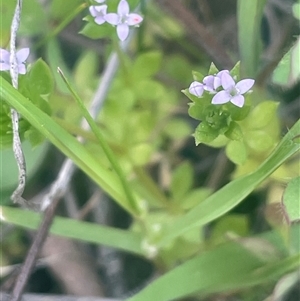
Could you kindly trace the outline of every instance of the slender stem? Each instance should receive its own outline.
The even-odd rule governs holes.
[[[116,159],[114,154],[105,140],[99,128],[94,120],[89,113],[80,97],[79,96],[71,85],[67,78],[64,75],[61,69],[59,67],[58,71],[80,108],[84,118],[85,118],[93,132],[96,136],[104,152],[113,168],[117,174],[123,187],[125,193],[130,206],[138,216],[139,212],[139,209],[132,190],[123,172],[121,167]]]
[[[16,7],[13,18],[11,27],[10,48],[10,73],[13,87],[17,89],[18,87],[18,65],[16,55],[16,37],[20,22],[20,17],[22,5],[22,0],[18,0],[16,6]]]
[[[43,220],[35,239],[28,252],[25,263],[23,264],[15,285],[13,289],[10,301],[18,301],[21,299],[23,291],[27,282],[28,278],[32,271],[38,254],[42,245],[46,238],[50,227],[52,223],[56,208],[59,202],[59,198],[57,198],[47,209]]]
[[[22,148],[21,141],[19,133],[19,115],[17,111],[11,108],[11,114],[13,134],[13,150],[15,158],[17,163],[19,175],[18,176],[19,181],[17,187],[10,198],[15,202],[24,205],[26,202],[22,197],[25,188],[26,180],[26,164]],[[10,73],[12,81],[12,84],[15,89],[18,89],[18,64],[16,54],[16,36],[17,32],[20,22],[20,17],[22,4],[22,0],[18,0],[16,6],[15,12],[13,18],[11,27],[10,50]]]

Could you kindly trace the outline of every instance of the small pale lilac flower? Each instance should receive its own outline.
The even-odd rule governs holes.
[[[95,19],[94,19],[97,24],[100,25],[106,22],[104,18],[107,12],[107,5],[101,5],[99,6],[91,6],[90,5],[89,10],[91,14]],[[99,1],[100,0],[96,1],[99,2]]]
[[[213,75],[209,75],[209,76],[204,77],[203,81],[204,89],[209,92],[212,93],[216,93],[215,88],[216,90],[215,86],[215,82],[219,79],[217,77]]]
[[[227,70],[223,70],[214,75],[209,75],[207,76],[203,79],[204,89],[209,92],[213,94],[217,93],[217,91],[216,91],[221,85],[221,77],[224,72],[229,74],[229,71]]]
[[[129,6],[127,1],[125,0],[121,0],[118,6],[117,13],[110,13],[106,14],[104,18],[109,23],[117,26],[117,34],[120,40],[123,41],[128,37],[129,31],[129,26],[132,26],[140,24],[142,22],[143,18],[139,15],[135,13],[129,13]]]
[[[18,73],[21,74],[25,74],[26,72],[26,68],[25,64],[24,64],[29,55],[30,50],[28,49],[30,48],[24,48],[17,51],[16,56],[18,67]],[[10,70],[10,52],[4,49],[0,48],[0,71],[5,71]]]
[[[189,88],[189,93],[198,97],[201,97],[204,91],[204,85],[202,83],[195,81],[193,82],[192,82]]]
[[[226,103],[230,101],[230,102],[239,107],[243,107],[245,99],[244,98],[243,94],[244,94],[250,90],[254,84],[255,81],[252,79],[244,79],[235,84],[235,82],[231,75],[227,72],[223,72],[221,75],[221,84],[224,89],[216,94],[213,98],[212,100],[212,104],[222,104]]]
[[[103,3],[107,0],[94,0],[98,3]]]

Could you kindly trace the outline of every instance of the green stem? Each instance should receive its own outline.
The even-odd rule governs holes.
[[[68,80],[64,75],[62,71],[58,67],[58,71],[66,85],[70,91],[80,108],[84,118],[85,118],[93,132],[97,138],[104,152],[112,166],[119,178],[130,206],[137,217],[139,216],[140,212],[133,192],[129,185],[123,172],[118,162],[110,148],[106,142],[98,127],[96,123],[93,119],[84,105],[83,101],[81,99],[75,91],[71,85]]]

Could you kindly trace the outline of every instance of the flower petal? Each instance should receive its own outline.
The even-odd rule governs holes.
[[[126,0],[121,0],[118,6],[118,9],[117,10],[119,15],[127,15],[129,12],[130,11],[128,3]]]
[[[189,90],[190,94],[194,95],[198,97],[201,97],[204,91],[204,87],[202,83],[195,81],[193,82],[192,82],[189,88]]]
[[[218,72],[216,76],[215,77],[214,85],[214,89],[216,89],[220,87],[221,85],[221,77],[224,72],[229,74],[229,71],[227,70],[223,70],[219,72]]]
[[[129,26],[126,24],[122,23],[117,26],[117,33],[120,40],[123,41],[128,37],[129,31]]]
[[[230,74],[229,70],[222,70],[218,72],[216,76],[220,78],[221,78],[222,74],[225,73],[229,74],[230,76]]]
[[[222,72],[220,76],[221,80],[221,82],[222,86],[225,90],[230,89],[235,86],[235,82],[234,80],[229,73],[230,72]]]
[[[10,70],[10,64],[3,62],[4,63],[0,63],[0,71],[3,71]]]
[[[94,6],[94,8],[99,14],[104,15],[106,14],[107,10],[107,5],[102,5],[98,6]]]
[[[255,82],[255,80],[251,79],[244,79],[240,81],[236,84],[236,88],[239,90],[240,94],[244,94],[245,93],[251,89]]]
[[[10,56],[10,52],[4,49],[0,48],[0,61],[2,62],[9,63]]]
[[[229,102],[231,98],[231,96],[227,91],[223,90],[219,92],[213,97],[212,102],[212,104],[223,104]]]
[[[214,88],[215,90],[221,86],[221,81],[220,77],[216,76],[214,80]]]
[[[98,16],[94,19],[95,23],[98,23],[96,24],[100,25],[106,22],[106,21],[103,16]]]
[[[215,76],[211,75],[204,77],[203,81],[204,87],[205,90],[210,92],[214,91],[214,86]]]
[[[16,56],[16,57],[18,64],[20,64],[24,62],[25,62],[29,55],[30,51],[30,49],[28,48],[24,48],[17,51]]]
[[[96,6],[90,6],[89,8],[90,14],[94,17],[96,17],[98,15],[98,11],[96,10]]]
[[[120,18],[118,14],[114,13],[109,13],[104,16],[105,21],[112,25],[117,25],[119,24],[119,20]]]
[[[19,64],[18,67],[18,73],[21,74],[26,74],[26,66],[23,64]]]
[[[136,25],[137,25],[143,21],[143,19],[139,14],[131,13],[130,15],[129,13],[127,20],[127,24],[131,26]]]
[[[98,3],[103,3],[107,0],[94,0]]]
[[[239,107],[243,107],[244,103],[245,100],[243,95],[237,95],[233,97],[232,97],[230,101],[235,105]]]

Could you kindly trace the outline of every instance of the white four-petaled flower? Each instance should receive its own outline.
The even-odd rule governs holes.
[[[129,31],[129,26],[135,26],[141,23],[143,19],[139,14],[134,13],[130,13],[129,3],[125,0],[121,0],[119,3],[117,10],[117,13],[109,13],[104,16],[104,19],[109,23],[113,25],[117,26],[117,34],[120,40],[123,41],[128,37]]]
[[[245,99],[243,95],[251,89],[255,81],[252,79],[244,79],[236,83],[228,70],[223,70],[214,75],[209,75],[204,78],[202,83],[196,81],[192,82],[189,88],[189,93],[198,97],[201,97],[205,91],[209,92],[211,94],[215,94],[212,100],[212,104],[222,104],[230,102],[239,107],[243,107]],[[220,91],[220,87],[224,89]]]
[[[217,89],[221,86],[221,77],[224,72],[229,74],[229,71],[227,70],[223,70],[214,75],[209,75],[205,77],[204,77],[203,81],[204,87],[205,90],[213,94],[217,93]]]
[[[192,82],[189,88],[189,93],[198,97],[201,97],[203,95],[204,89],[204,85],[201,83],[197,81],[193,81],[195,82]]]
[[[101,5],[99,6],[91,6],[90,5],[89,10],[91,14],[94,18],[95,22],[99,25],[103,24],[107,20],[103,19],[107,12],[107,5]],[[99,1],[100,0],[96,1],[99,2]]]
[[[219,74],[213,75],[209,75],[205,77],[204,76],[203,83],[201,83],[197,81],[192,82],[189,88],[189,92],[193,95],[200,97],[203,95],[204,91],[208,91],[212,94],[216,94],[217,93],[217,89],[221,86],[221,74],[225,72],[229,74],[229,70],[223,70],[218,73]]]
[[[255,81],[252,79],[244,79],[236,83],[230,74],[224,71],[221,75],[221,84],[224,90],[220,91],[214,96],[212,100],[212,104],[223,104],[229,102],[229,101],[235,105],[239,107],[243,107],[245,99],[244,98],[243,94],[244,94],[250,90],[254,84]]]
[[[30,52],[29,48],[24,48],[17,51],[16,56],[18,71],[19,74],[25,74],[26,72],[26,68],[25,64],[24,64],[28,57]],[[5,71],[10,70],[10,52],[4,49],[0,48],[0,71]]]

